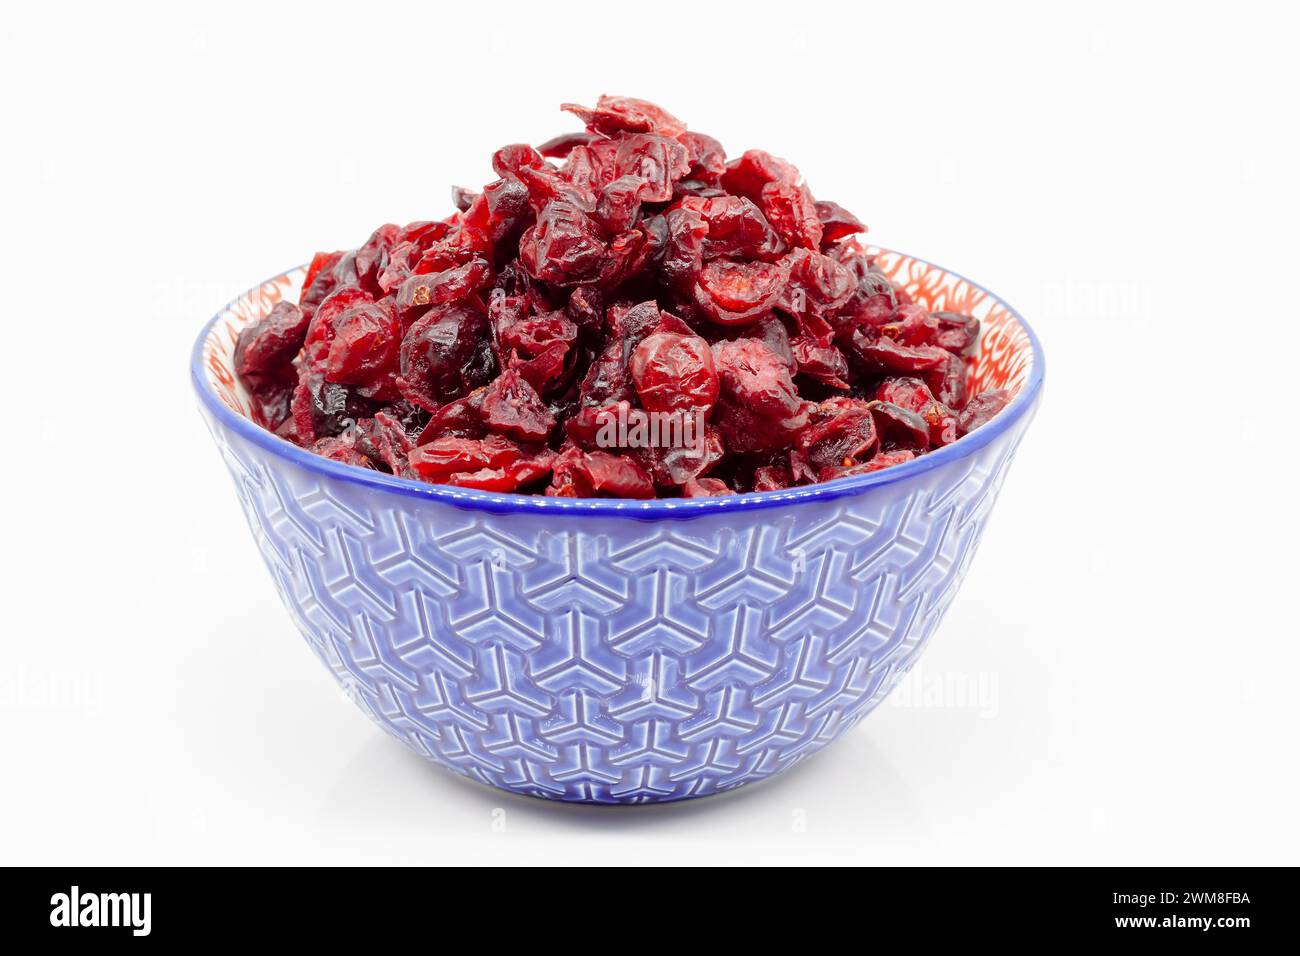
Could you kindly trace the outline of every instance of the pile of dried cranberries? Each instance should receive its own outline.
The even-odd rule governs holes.
[[[1009,399],[1001,390],[967,397],[967,357],[976,345],[980,324],[970,316],[923,310],[883,276],[853,237],[866,227],[838,204],[815,200],[793,165],[756,149],[728,162],[720,144],[647,101],[602,96],[594,108],[566,105],[587,127],[536,148],[512,144],[491,157],[497,178],[480,191],[453,190],[457,212],[445,220],[381,226],[358,250],[315,255],[297,305],[285,301],[240,334],[234,359],[263,426],[306,449],[338,461],[444,485],[567,496],[696,497],[778,489],[878,470],[954,441],[998,413]],[[606,423],[640,413],[695,415],[705,425],[689,444],[609,443]]]

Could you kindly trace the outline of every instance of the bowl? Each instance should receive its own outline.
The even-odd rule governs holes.
[[[247,291],[206,324],[194,347],[191,372],[204,417],[232,477],[251,531],[290,615],[316,655],[366,714],[403,744],[444,768],[508,791],[556,800],[607,803],[666,801],[724,792],[787,770],[847,732],[883,700],[918,658],[950,604],[973,557],[1005,474],[1039,401],[1044,368],[1040,346],[1026,322],[1001,299],[958,275],[905,254],[876,249],[878,263],[923,306],[975,314],[984,328],[971,368],[972,388],[1007,387],[1016,397],[995,419],[949,446],[879,472],[806,487],[728,497],[645,501],[522,496],[430,485],[336,463],[298,448],[255,425],[248,396],[233,373],[232,353],[239,329],[300,290],[304,268],[283,273]]]

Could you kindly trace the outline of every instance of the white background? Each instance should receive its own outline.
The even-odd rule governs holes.
[[[1295,12],[1282,5],[1041,5],[565,3],[214,5],[204,14],[166,7],[12,5],[0,43],[5,148],[0,155],[4,451],[3,646],[0,670],[0,863],[457,862],[1300,863],[1296,822],[1298,633],[1296,463],[1298,150]],[[910,684],[842,741],[788,775],[726,797],[650,808],[601,809],[551,805],[480,788],[422,763],[362,717],[318,665],[282,610],[188,390],[188,350],[201,323],[236,292],[321,250],[361,243],[376,224],[446,215],[450,185],[488,182],[492,149],[574,128],[557,104],[608,92],[652,98],[736,152],[757,145],[798,163],[817,195],[844,203],[870,224],[872,240],[937,261],[998,291],[1034,323],[1049,355],[1045,402],[1008,479],[978,560]]]

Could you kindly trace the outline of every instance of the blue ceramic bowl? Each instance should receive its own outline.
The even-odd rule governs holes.
[[[251,290],[208,323],[194,347],[192,370],[201,410],[231,474],[251,530],[288,610],[317,656],[375,722],[417,752],[445,768],[510,791],[559,800],[617,803],[675,800],[725,791],[787,769],[843,734],[879,704],[916,660],[952,600],[973,555],[1005,473],[1040,397],[1044,360],[1033,332],[1007,304],[956,275],[899,253],[881,252],[879,262],[919,303],[975,313],[985,326],[972,373],[978,385],[1011,387],[1018,396],[994,421],[935,453],[876,473],[787,491],[704,499],[639,501],[509,495],[435,486],[350,467],[308,453],[259,428],[248,416],[248,399],[230,372],[235,334],[285,295],[296,298],[304,270],[293,270]]]

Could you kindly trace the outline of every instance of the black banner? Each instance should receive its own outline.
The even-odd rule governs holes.
[[[447,874],[416,870],[238,869],[50,869],[8,870],[9,891],[0,900],[7,936],[53,943],[61,936],[90,942],[200,939],[208,944],[283,937],[300,943],[318,940],[335,945],[433,929],[441,921],[482,914],[496,943],[502,924],[548,923],[581,913],[583,922],[604,911],[616,925],[647,905],[653,921],[668,923],[676,914],[716,914],[720,929],[743,929],[749,911],[754,932],[777,920],[793,932],[814,906],[829,920],[838,911],[848,920],[887,921],[900,933],[920,933],[924,939],[1015,940],[1123,938],[1180,945],[1197,939],[1226,944],[1290,935],[1292,870],[1246,869],[1009,869],[877,870],[800,880],[757,877],[748,905],[738,894],[744,877],[717,879],[587,869],[550,877],[543,873],[505,876],[493,892],[494,878],[479,874],[461,883],[474,892],[449,891]],[[807,884],[807,899],[796,900],[789,888]]]

